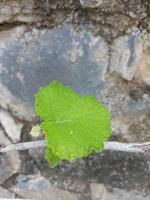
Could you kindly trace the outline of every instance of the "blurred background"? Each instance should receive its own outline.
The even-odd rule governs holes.
[[[0,0],[0,7],[0,145],[36,140],[29,134],[32,126],[36,124],[37,119],[34,113],[34,95],[40,87],[54,80],[58,80],[74,89],[81,94],[93,94],[107,106],[111,114],[113,135],[110,140],[129,143],[150,141],[150,8],[149,0],[54,0]],[[45,200],[150,200],[150,152],[144,154],[104,151],[98,154],[94,153],[87,158],[78,160],[72,163],[64,162],[51,170],[44,157],[44,149],[39,149],[8,153],[0,156],[0,197]],[[40,135],[37,139],[43,139]]]

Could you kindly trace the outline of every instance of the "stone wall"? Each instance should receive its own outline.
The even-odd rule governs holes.
[[[0,0],[0,7],[0,127],[0,145],[4,145],[21,141],[29,141],[34,139],[29,135],[32,125],[37,123],[33,108],[34,102],[34,95],[40,86],[44,85],[54,80],[59,80],[63,83],[68,85],[81,94],[91,94],[95,96],[108,106],[111,114],[113,134],[112,140],[124,142],[139,142],[150,141],[150,31],[149,1],[127,0],[17,0]],[[142,155],[113,152],[104,152],[100,154],[94,154],[85,159],[78,160],[74,163],[69,163],[65,162],[51,170],[44,158],[44,149],[21,152],[15,152],[0,156],[0,196],[9,197],[20,197],[24,198],[49,199],[49,194],[51,194],[51,199],[75,199],[83,200],[110,199],[120,200],[122,198],[126,200],[140,199],[141,200],[150,199],[150,173],[149,162],[150,154],[146,153]]]

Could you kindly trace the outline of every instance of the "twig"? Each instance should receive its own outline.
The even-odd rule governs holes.
[[[139,152],[143,153],[150,150],[150,142],[140,143],[125,143],[115,142],[109,141],[111,142],[105,142],[104,145],[104,150],[118,151],[127,152]],[[5,153],[13,151],[19,151],[31,149],[42,147],[44,147],[46,146],[46,142],[44,140],[40,140],[38,141],[26,142],[22,143],[12,144],[0,148],[0,153]]]
[[[11,198],[1,198],[0,196],[0,200],[15,200]],[[19,200],[32,200],[30,199],[22,199],[18,198],[20,199],[16,198],[14,199]]]
[[[112,142],[105,142],[104,146],[104,150],[120,151],[125,152],[136,152],[134,153],[139,152],[144,153],[145,151],[149,151],[150,149],[150,142],[140,143],[128,143]]]
[[[40,147],[44,147],[46,146],[46,142],[44,140],[41,140],[37,141],[27,142],[12,144],[8,145],[4,147],[1,147],[0,149],[0,153],[6,153],[12,151],[20,151],[25,150],[32,149]]]

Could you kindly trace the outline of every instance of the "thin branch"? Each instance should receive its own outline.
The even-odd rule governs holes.
[[[139,152],[143,153],[150,150],[150,142],[140,143],[125,143],[115,142],[109,141],[111,142],[105,142],[104,145],[104,150],[118,151],[127,152],[135,152],[135,153]],[[20,151],[24,150],[33,149],[41,147],[45,147],[46,146],[46,142],[44,140],[40,140],[38,141],[26,142],[22,143],[12,144],[0,148],[0,153],[5,153],[13,151]]]
[[[41,140],[37,141],[27,142],[12,144],[8,145],[4,147],[1,147],[0,149],[0,153],[5,153],[13,151],[20,151],[25,150],[32,149],[40,147],[44,147],[46,146],[46,142],[44,140]]]
[[[104,150],[120,151],[125,152],[136,152],[134,153],[139,152],[144,153],[145,151],[149,151],[150,149],[150,142],[140,143],[128,143],[112,142],[105,142],[104,146]]]
[[[0,200],[14,200],[14,198],[13,199],[11,198],[1,198],[0,196]],[[32,200],[30,199],[25,199],[15,198],[17,200]]]

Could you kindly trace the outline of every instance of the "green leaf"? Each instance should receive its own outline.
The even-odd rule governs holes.
[[[110,117],[109,113],[106,107],[101,103],[94,97],[90,96],[81,96],[69,88],[65,86],[58,82],[54,81],[50,85],[40,88],[36,95],[35,108],[36,114],[44,120],[41,124],[41,128],[43,129],[47,143],[47,148],[52,150],[53,154],[58,158],[64,160],[73,160],[77,158],[85,157],[94,151],[102,151],[104,142],[108,139],[111,134]],[[48,159],[48,149],[46,153]]]
[[[48,162],[51,167],[55,167],[56,166],[60,163],[61,159],[54,154],[51,149],[52,148],[47,147],[46,150],[46,158]]]

